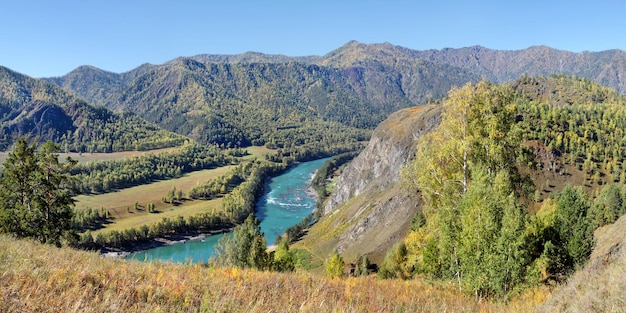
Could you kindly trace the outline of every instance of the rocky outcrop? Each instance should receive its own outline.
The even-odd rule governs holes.
[[[423,106],[401,110],[393,114],[376,128],[369,143],[362,153],[346,167],[338,181],[336,190],[330,197],[325,207],[325,214],[329,214],[351,198],[366,192],[382,191],[392,185],[398,183],[400,175],[400,171],[415,154],[417,140],[425,133],[430,131],[440,123],[440,109],[436,106]]]
[[[440,122],[440,106],[429,105],[400,110],[393,114],[376,128],[368,145],[345,169],[338,180],[336,190],[330,197],[325,209],[325,214],[321,221],[312,227],[303,244],[307,246],[318,256],[334,251],[340,252],[349,263],[358,255],[368,255],[373,262],[380,262],[389,247],[404,238],[409,228],[411,219],[420,208],[420,200],[419,195],[409,193],[401,185],[401,170],[413,158],[418,147],[417,142],[420,137],[434,129]]]

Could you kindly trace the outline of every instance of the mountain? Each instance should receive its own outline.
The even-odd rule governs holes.
[[[98,104],[102,104],[106,103],[108,99],[120,93],[125,87],[129,83],[134,79],[157,66],[146,63],[128,72],[119,74],[102,70],[92,66],[81,66],[61,77],[44,78],[44,80],[57,85],[92,103]]]
[[[149,67],[135,73],[112,74],[89,67],[82,67],[64,77],[48,79],[69,91],[92,102],[117,111],[131,111],[145,119],[167,129],[203,142],[239,146],[266,144],[277,147],[302,144],[291,134],[284,134],[284,128],[307,134],[326,129],[334,130],[327,137],[342,133],[360,133],[355,137],[364,137],[363,130],[371,130],[391,113],[403,108],[425,103],[432,99],[441,97],[452,87],[479,80],[479,76],[465,70],[422,60],[414,61],[409,55],[393,57],[393,53],[364,57],[352,62],[353,51],[369,46],[355,43],[345,46],[323,57],[303,57],[297,58],[248,52],[241,55],[201,55],[189,58],[178,58],[159,66]],[[371,55],[369,49],[363,55]]]
[[[495,82],[510,82],[523,75],[532,76],[537,76],[563,73],[561,74],[574,75],[588,78],[602,85],[614,88],[621,94],[626,94],[626,52],[619,50],[610,50],[599,52],[588,52],[576,53],[554,49],[544,46],[536,46],[521,50],[512,51],[494,50],[478,46],[457,49],[451,49],[415,51],[414,57],[428,60],[437,64],[445,64],[462,68],[475,73]]]
[[[296,127],[301,135],[327,128],[350,133],[356,130],[371,130],[390,114],[400,109],[423,104],[444,96],[452,86],[460,86],[469,81],[476,82],[484,77],[495,82],[510,82],[523,75],[531,77],[558,73],[581,76],[610,87],[616,88],[620,94],[626,93],[626,53],[620,50],[574,53],[541,46],[515,51],[493,50],[477,46],[467,48],[418,51],[386,43],[378,44],[366,44],[352,41],[323,56],[295,57],[248,52],[234,55],[217,55],[203,54],[190,57],[180,57],[160,65],[145,64],[129,72],[117,74],[86,66],[81,67],[62,77],[51,78],[47,80],[88,101],[116,111],[129,111],[168,130],[193,138],[201,142],[238,146],[269,144],[272,148],[301,143],[281,129]]]
[[[186,139],[182,136],[167,132],[129,113],[115,113],[103,107],[95,107],[55,85],[40,79],[34,79],[0,66],[0,149],[6,150],[18,136],[27,136],[39,141],[51,140],[62,144],[63,150],[83,152],[107,152],[127,150],[141,150],[179,145]],[[88,68],[102,77],[107,75]]]
[[[321,58],[318,56],[292,57],[283,55],[269,54],[265,54],[257,52],[246,52],[241,54],[225,55],[201,54],[189,58],[202,63],[287,63],[291,62],[306,63],[314,63]],[[182,58],[178,58],[173,61],[180,59]]]

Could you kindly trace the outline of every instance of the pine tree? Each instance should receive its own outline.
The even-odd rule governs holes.
[[[38,148],[36,144],[29,144],[25,138],[19,138],[14,149],[9,155],[4,165],[5,170],[0,182],[0,230],[13,234],[19,237],[31,237],[43,243],[61,244],[61,239],[64,238],[72,242],[79,238],[72,231],[72,217],[74,201],[71,196],[72,179],[68,171],[77,163],[69,158],[63,163],[59,162],[58,155],[59,147],[51,142],[47,142]]]

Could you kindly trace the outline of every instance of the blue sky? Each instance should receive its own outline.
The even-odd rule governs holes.
[[[113,72],[123,72],[145,63],[161,64],[176,57],[200,54],[234,54],[249,51],[293,56],[323,55],[352,40],[368,43],[388,42],[416,50],[466,47],[478,44],[493,49],[517,50],[536,45],[543,45],[574,52],[616,49],[626,50],[626,4],[622,1],[534,1],[446,1],[442,0],[386,1],[297,0],[285,1],[232,1],[211,0],[201,1],[119,0],[45,1],[3,1],[0,5],[0,65],[34,77],[61,76],[81,65],[91,65]]]

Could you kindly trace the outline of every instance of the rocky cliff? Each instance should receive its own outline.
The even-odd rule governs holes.
[[[349,164],[339,178],[335,192],[331,195],[325,207],[325,215],[310,231],[302,243],[320,257],[334,251],[341,252],[348,263],[358,255],[367,255],[375,261],[380,261],[389,247],[403,238],[407,231],[412,217],[419,210],[420,204],[418,195],[410,195],[401,187],[400,180],[401,170],[416,153],[418,138],[435,128],[440,123],[440,106],[429,105],[400,110],[393,114],[376,128],[369,143],[362,153]]]
[[[426,132],[430,131],[440,122],[439,113],[439,107],[431,106],[425,106],[401,110],[393,114],[376,128],[366,148],[343,172],[338,181],[336,190],[330,197],[325,207],[325,215],[332,212],[351,198],[364,193],[370,193],[376,191],[381,191],[393,185],[398,183],[401,169],[415,153],[417,140]]]

